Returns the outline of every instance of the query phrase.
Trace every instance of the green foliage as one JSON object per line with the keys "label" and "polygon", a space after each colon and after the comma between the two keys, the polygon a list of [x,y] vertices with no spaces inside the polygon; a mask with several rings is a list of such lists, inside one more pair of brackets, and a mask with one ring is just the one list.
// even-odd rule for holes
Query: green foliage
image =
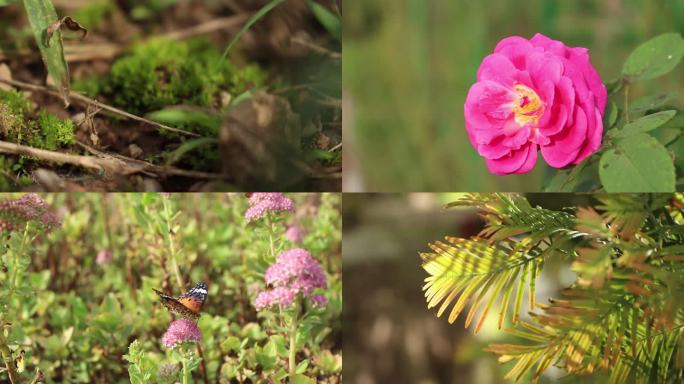
{"label": "green foliage", "polygon": [[0,91],[0,126],[0,132],[5,136],[6,140],[16,143],[55,151],[60,146],[74,144],[74,126],[72,121],[67,119],[63,120],[45,111],[40,111],[34,119],[31,115],[31,104],[23,95],[15,91]]}
{"label": "green foliage", "polygon": [[[668,103],[677,95],[672,92],[656,95],[647,95],[629,104],[629,92],[631,84],[643,80],[655,79],[672,71],[680,62],[684,54],[684,40],[679,33],[667,33],[654,38],[636,48],[628,58],[624,65],[621,77],[613,88],[612,93],[622,89],[624,105],[621,110],[615,102],[610,102],[604,115],[604,145],[598,152],[570,171],[558,173],[551,179],[546,187],[546,191],[563,191],[603,189],[607,192],[675,192],[676,179],[684,176],[684,168],[679,167],[674,160],[675,148],[668,148],[667,144],[675,142],[662,143],[656,139],[667,125],[679,112]],[[598,173],[595,167],[587,166],[599,161]],[[678,139],[680,135],[676,132],[674,140]]]}
{"label": "green foliage", "polygon": [[[47,235],[31,227],[27,238],[15,231],[0,244],[0,315],[11,322],[7,342],[14,358],[22,348],[26,353],[26,377],[38,366],[45,375],[47,383],[135,382],[162,383],[218,381],[255,382],[281,382],[287,375],[287,343],[281,331],[284,316],[276,309],[257,312],[252,305],[258,292],[265,288],[263,274],[272,261],[270,227],[265,220],[247,223],[244,218],[248,199],[242,194],[174,194],[168,196],[151,194],[52,194],[44,196],[53,210],[61,212],[63,224]],[[301,374],[317,382],[340,383],[341,377],[341,342],[341,223],[339,194],[292,194],[299,214],[285,213],[273,217],[273,248],[275,253],[297,246],[305,247],[323,265],[329,284],[322,293],[330,300],[324,310],[314,312],[299,326],[297,364],[307,361]],[[161,337],[173,317],[159,303],[153,288],[164,289],[177,294],[198,281],[208,282],[209,296],[198,322],[202,335],[202,359],[193,344],[167,350],[161,343]],[[295,245],[283,237],[284,229],[294,221],[306,232],[301,245]],[[7,295],[15,265],[19,266],[15,293],[9,301]],[[111,260],[96,258],[101,251],[111,251]],[[7,372],[0,370],[0,382],[7,382]]]}
{"label": "green foliage", "polygon": [[108,15],[115,9],[114,4],[109,0],[97,0],[78,8],[73,15],[74,19],[79,21],[86,29],[95,29],[104,19]]}
{"label": "green foliage", "polygon": [[42,58],[48,72],[60,94],[66,107],[69,103],[70,79],[68,66],[64,57],[64,52],[61,34],[60,30],[55,31],[50,40],[46,33],[49,26],[58,20],[57,14],[51,0],[23,0],[25,9],[34,34],[35,40],[40,50]]}
{"label": "green foliage", "polygon": [[642,132],[646,132],[651,131],[663,125],[673,118],[676,115],[677,111],[673,110],[667,110],[669,111],[664,111],[645,116],[629,123],[615,132],[614,137],[618,138],[622,138]]}
{"label": "green foliage", "polygon": [[97,84],[91,79],[78,85],[77,89],[91,92],[95,91],[110,98],[113,104],[133,113],[140,114],[158,110],[172,105],[187,104],[208,107],[220,106],[221,92],[226,92],[231,95],[237,95],[253,87],[262,86],[266,76],[257,66],[249,65],[242,68],[238,68],[226,60],[219,60],[220,54],[208,44],[200,41],[188,42],[181,42],[162,40],[152,40],[134,47],[130,53],[114,63],[109,75]]}
{"label": "green foliage", "polygon": [[684,40],[679,33],[667,33],[654,38],[644,43],[635,49],[626,61],[623,67],[622,74],[627,81],[631,82],[656,78],[666,74],[674,69],[679,63],[684,55]]}
{"label": "green foliage", "polygon": [[129,345],[128,353],[122,357],[128,362],[128,371],[131,384],[143,384],[151,381],[156,373],[153,360],[146,359],[145,354],[137,340],[135,340]]}
{"label": "green foliage", "polygon": [[55,116],[44,111],[41,111],[38,116],[38,123],[43,136],[43,147],[50,150],[56,150],[59,146],[72,144],[75,142],[74,135],[74,125],[72,121],[68,119],[61,120]]}
{"label": "green foliage", "polygon": [[149,119],[162,123],[181,128],[193,128],[193,131],[205,137],[217,137],[222,121],[221,117],[207,112],[195,109],[174,107],[170,107],[148,114]]}
{"label": "green foliage", "polygon": [[342,25],[340,16],[335,14],[322,5],[317,3],[312,0],[307,0],[307,3],[318,20],[327,30],[329,33],[339,41],[342,41]]}
{"label": "green foliage", "polygon": [[239,40],[243,34],[251,28],[255,24],[269,13],[274,9],[284,2],[286,0],[272,0],[266,4],[258,11],[247,20],[247,21],[235,35],[226,47],[223,53],[220,58],[217,62],[219,65],[227,59],[228,55],[231,50]]}
{"label": "green foliage", "polygon": [[[477,207],[482,213],[487,225],[480,235],[471,239],[446,238],[450,244],[438,243],[430,245],[434,253],[423,254],[423,267],[429,274],[424,287],[429,308],[443,301],[439,314],[453,301],[457,302],[449,320],[453,321],[469,301],[471,305],[465,324],[469,325],[477,311],[481,313],[476,330],[482,325],[491,309],[499,302],[499,329],[504,325],[503,319],[509,311],[509,302],[515,291],[511,333],[514,342],[490,345],[488,350],[500,355],[500,362],[515,362],[505,378],[534,383],[548,367],[553,365],[573,374],[608,373],[610,383],[679,382],[684,376],[683,346],[684,301],[677,293],[684,289],[684,225],[683,194],[630,195],[626,194],[595,195],[591,206],[559,211],[531,207],[525,198],[515,195],[493,194],[489,195],[470,195],[453,205]],[[570,263],[570,267],[577,275],[575,282],[561,292],[562,298],[550,299],[548,305],[535,305],[534,286],[546,260],[551,258]],[[515,321],[526,286],[530,297],[530,320]]]}

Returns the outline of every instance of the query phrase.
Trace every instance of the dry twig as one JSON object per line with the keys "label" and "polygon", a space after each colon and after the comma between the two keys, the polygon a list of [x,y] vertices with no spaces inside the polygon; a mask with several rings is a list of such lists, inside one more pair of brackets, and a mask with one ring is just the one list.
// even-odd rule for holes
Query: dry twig
{"label": "dry twig", "polygon": [[[69,96],[73,100],[79,101],[88,105],[93,105],[100,108],[127,118],[133,120],[139,121],[166,130],[194,137],[202,137],[195,133],[172,127],[132,114],[117,108],[107,105],[76,92],[70,91]],[[54,96],[61,97],[58,91],[52,89],[47,87],[3,78],[0,78],[0,82],[29,90],[43,92]]]}
{"label": "dry twig", "polygon": [[220,179],[224,177],[218,174],[186,170],[170,167],[159,166],[139,160],[132,159],[119,155],[110,155],[92,148],[80,142],[78,144],[97,156],[86,156],[67,154],[12,143],[3,141],[0,141],[0,153],[15,155],[32,157],[49,162],[69,164],[100,171],[106,171],[118,174],[127,175],[138,173],[145,173],[149,175],[160,175],[179,176],[204,179]]}

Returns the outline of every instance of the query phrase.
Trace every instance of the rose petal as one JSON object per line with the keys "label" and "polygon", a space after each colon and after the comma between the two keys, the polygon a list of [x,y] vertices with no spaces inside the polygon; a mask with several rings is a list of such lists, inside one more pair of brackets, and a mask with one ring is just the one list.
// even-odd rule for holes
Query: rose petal
{"label": "rose petal", "polygon": [[498,175],[502,175],[514,173],[520,169],[527,162],[530,149],[535,144],[526,145],[517,150],[513,150],[507,155],[497,159],[487,159],[486,164],[491,172]]}

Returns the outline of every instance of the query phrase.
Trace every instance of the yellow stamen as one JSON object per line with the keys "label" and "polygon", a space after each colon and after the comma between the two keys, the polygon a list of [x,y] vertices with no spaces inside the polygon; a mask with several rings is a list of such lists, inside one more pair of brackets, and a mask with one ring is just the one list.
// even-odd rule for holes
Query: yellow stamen
{"label": "yellow stamen", "polygon": [[537,124],[544,111],[544,104],[534,90],[522,84],[518,84],[514,86],[514,90],[517,95],[513,105],[513,109],[515,121],[522,127],[530,123]]}

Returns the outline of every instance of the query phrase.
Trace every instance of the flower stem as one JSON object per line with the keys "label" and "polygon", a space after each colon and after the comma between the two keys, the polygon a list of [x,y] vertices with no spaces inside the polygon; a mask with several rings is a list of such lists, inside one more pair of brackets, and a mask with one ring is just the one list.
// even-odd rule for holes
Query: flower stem
{"label": "flower stem", "polygon": [[191,374],[187,364],[187,357],[184,352],[182,360],[182,384],[189,384],[191,381]]}
{"label": "flower stem", "polygon": [[270,214],[267,214],[267,218],[268,224],[269,233],[270,251],[271,257],[274,261],[275,257],[274,236],[274,231],[273,222]]}
{"label": "flower stem", "polygon": [[629,83],[625,83],[624,88],[624,104],[625,118],[627,123],[631,122],[630,121],[629,112]]}
{"label": "flower stem", "polygon": [[2,328],[3,324],[0,324],[0,354],[5,365],[9,376],[10,381],[12,384],[16,384],[21,383],[21,379],[15,368],[14,362],[9,348],[4,337],[4,332]]}
{"label": "flower stem", "polygon": [[[18,250],[13,250],[13,266],[12,275],[10,280],[9,291],[5,299],[6,304],[8,308],[11,304],[12,298],[16,290],[16,286],[18,277],[18,270],[19,258],[23,253],[27,242],[30,223],[26,223],[25,229],[24,230],[20,247]],[[0,312],[0,332],[2,332],[2,326],[7,314],[1,311]]]}
{"label": "flower stem", "polygon": [[[184,283],[182,278],[180,272],[178,264],[176,257],[176,253],[175,244],[173,238],[173,233],[167,233],[168,244],[171,262],[173,270],[177,280],[177,283],[180,288],[184,288]],[[169,209],[168,198],[165,197],[162,199],[163,203],[166,223],[169,230],[171,232],[172,225],[171,218],[171,214]]]}
{"label": "flower stem", "polygon": [[292,383],[295,374],[296,366],[296,341],[297,331],[299,324],[299,303],[295,302],[294,314],[292,320],[290,331],[289,364],[289,379]]}

